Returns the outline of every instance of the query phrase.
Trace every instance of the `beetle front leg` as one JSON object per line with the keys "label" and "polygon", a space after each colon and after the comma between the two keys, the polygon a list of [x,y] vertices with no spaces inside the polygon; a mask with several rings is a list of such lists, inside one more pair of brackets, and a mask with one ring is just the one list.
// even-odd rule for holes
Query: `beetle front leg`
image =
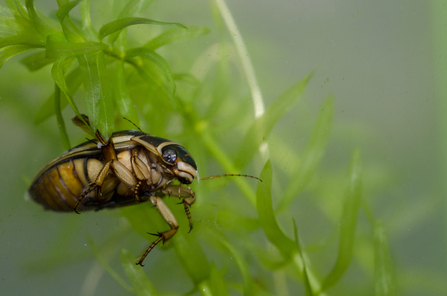
{"label": "beetle front leg", "polygon": [[177,231],[179,226],[177,222],[175,217],[167,206],[160,197],[150,196],[150,200],[157,209],[163,218],[170,227],[171,229],[163,232],[151,235],[158,236],[158,239],[152,243],[139,260],[136,264],[143,266],[142,263],[151,250],[161,241],[164,243],[173,237]]}
{"label": "beetle front leg", "polygon": [[191,215],[189,208],[195,201],[196,200],[194,191],[192,191],[189,187],[185,187],[177,185],[168,185],[170,186],[166,186],[166,188],[162,189],[162,192],[170,196],[176,196],[180,199],[182,199],[183,197],[182,203],[184,206],[185,212],[187,216],[189,223],[190,229],[188,233],[193,229],[193,225]]}

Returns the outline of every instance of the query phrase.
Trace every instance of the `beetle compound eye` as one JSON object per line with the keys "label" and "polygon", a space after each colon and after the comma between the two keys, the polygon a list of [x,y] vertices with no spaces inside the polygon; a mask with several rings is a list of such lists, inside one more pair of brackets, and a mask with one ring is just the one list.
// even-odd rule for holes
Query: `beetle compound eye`
{"label": "beetle compound eye", "polygon": [[166,149],[165,151],[164,149],[162,156],[165,161],[169,163],[173,163],[175,162],[177,158],[177,154],[175,150],[171,149]]}

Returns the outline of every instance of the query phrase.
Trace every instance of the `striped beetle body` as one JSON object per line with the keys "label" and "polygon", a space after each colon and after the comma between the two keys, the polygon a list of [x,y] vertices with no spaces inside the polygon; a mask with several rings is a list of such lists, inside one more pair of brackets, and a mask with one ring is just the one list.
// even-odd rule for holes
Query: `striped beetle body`
{"label": "striped beetle body", "polygon": [[[158,237],[146,251],[137,264],[141,265],[148,253],[161,241],[165,242],[175,234],[179,226],[173,214],[162,200],[161,196],[168,195],[176,196],[181,199],[192,230],[192,222],[189,207],[195,202],[195,194],[188,186],[197,176],[197,167],[193,159],[184,147],[171,141],[136,131],[122,131],[113,133],[107,143],[98,130],[95,135],[96,139],[81,144],[65,153],[45,167],[34,180],[29,190],[32,199],[41,204],[46,209],[57,211],[76,211],[97,210],[134,204],[143,201],[150,200],[170,227],[170,229],[154,235]],[[84,128],[85,124],[75,117],[74,123]],[[176,179],[181,185],[172,185]],[[84,115],[83,120],[88,124],[88,118]]]}

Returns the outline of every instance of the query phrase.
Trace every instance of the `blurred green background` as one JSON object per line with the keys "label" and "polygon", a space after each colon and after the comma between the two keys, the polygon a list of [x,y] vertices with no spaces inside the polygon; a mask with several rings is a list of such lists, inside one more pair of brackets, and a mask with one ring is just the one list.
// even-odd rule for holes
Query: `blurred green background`
{"label": "blurred green background", "polygon": [[[244,38],[266,106],[291,86],[313,72],[303,96],[275,126],[268,139],[273,169],[272,204],[277,207],[288,184],[301,181],[292,178],[303,157],[328,94],[333,96],[332,124],[324,155],[300,193],[285,211],[277,213],[278,222],[290,238],[294,238],[293,217],[314,274],[320,281],[327,276],[335,264],[339,250],[340,224],[349,163],[355,149],[359,148],[362,160],[362,199],[357,220],[353,257],[347,270],[338,283],[325,293],[333,295],[447,295],[446,220],[446,134],[447,37],[447,8],[444,1],[344,1],[228,0],[227,4]],[[1,201],[0,216],[0,295],[129,295],[107,272],[92,252],[92,245],[96,246],[104,259],[122,278],[126,279],[119,254],[121,248],[127,249],[135,258],[151,243],[137,233],[124,217],[126,209],[77,214],[47,213],[34,202],[25,200],[25,191],[40,169],[65,150],[54,117],[39,125],[33,124],[36,113],[54,89],[49,66],[31,74],[20,62],[24,55],[19,55],[6,63],[0,70],[0,169]],[[227,178],[196,183],[192,187],[198,194],[198,200],[191,210],[196,227],[189,236],[196,237],[209,262],[217,266],[232,296],[241,294],[241,275],[232,255],[209,242],[214,239],[209,232],[222,231],[230,245],[239,251],[257,288],[252,293],[262,295],[305,295],[305,284],[291,265],[275,268],[266,267],[261,257],[280,256],[257,223],[249,224],[258,217],[256,210],[242,194],[234,179]],[[143,15],[157,20],[210,28],[212,32],[204,37],[170,45],[158,51],[169,63],[174,73],[191,73],[204,84],[219,80],[219,72],[208,70],[219,56],[215,45],[223,39],[232,44],[228,32],[216,23],[214,1],[169,1],[155,1]],[[215,117],[206,119],[222,150],[235,158],[239,145],[253,118],[250,92],[235,48],[229,45],[227,58],[231,70],[230,99],[222,102]],[[154,114],[154,118],[140,117],[142,129],[151,133],[164,132],[163,136],[184,145],[196,159],[202,176],[227,172],[202,146],[200,138],[191,139],[185,131],[194,128],[173,109],[167,113],[152,101],[142,113]],[[201,294],[182,265],[182,258],[171,244],[155,249],[146,260],[144,270],[160,295]],[[377,266],[371,221],[381,219],[389,250],[390,266],[385,273],[395,278],[396,290],[377,292]],[[63,113],[72,146],[82,142],[87,136],[68,121],[74,115],[68,106]],[[133,41],[146,42],[148,36],[164,30],[145,25],[128,29]],[[92,4],[92,21],[112,15],[113,1],[103,1],[110,4]],[[266,160],[257,155],[241,173],[259,176]],[[56,1],[36,1],[34,6],[50,18],[57,9]],[[187,221],[180,207],[174,211],[183,229],[178,241],[186,237]],[[204,91],[191,106],[208,106],[210,94]],[[257,181],[244,180],[256,192]],[[133,129],[130,125],[120,122],[117,129]],[[177,200],[169,199],[168,205],[175,209]],[[247,252],[258,245],[260,254]],[[149,211],[150,205],[137,205]],[[164,127],[156,127],[161,119]],[[83,101],[79,93],[74,98]],[[97,30],[104,23],[95,24]]]}

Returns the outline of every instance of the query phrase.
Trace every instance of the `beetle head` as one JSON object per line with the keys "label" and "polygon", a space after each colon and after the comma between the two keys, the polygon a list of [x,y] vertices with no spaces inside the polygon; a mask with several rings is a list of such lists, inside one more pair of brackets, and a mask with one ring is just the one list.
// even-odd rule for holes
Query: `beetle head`
{"label": "beetle head", "polygon": [[191,184],[196,177],[197,173],[197,166],[194,160],[188,152],[184,147],[178,144],[171,142],[166,142],[159,145],[157,149],[161,158],[165,165],[173,171],[180,183],[185,184]]}

